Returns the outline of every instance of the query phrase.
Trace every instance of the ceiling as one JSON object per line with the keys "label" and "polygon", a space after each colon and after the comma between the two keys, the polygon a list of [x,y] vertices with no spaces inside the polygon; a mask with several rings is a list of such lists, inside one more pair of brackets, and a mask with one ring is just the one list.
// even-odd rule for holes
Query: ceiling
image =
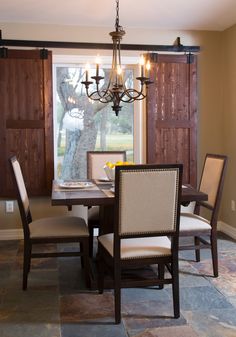
{"label": "ceiling", "polygon": [[[232,26],[236,23],[236,0],[131,0],[120,0],[120,24],[125,28],[142,28],[171,29],[204,30],[212,30],[221,31]],[[116,7],[115,0],[70,0],[66,1],[50,0],[42,0],[38,1],[32,0],[2,0],[0,4],[0,22],[40,23],[51,24],[76,25],[80,26],[113,27],[115,22],[115,11]]]}

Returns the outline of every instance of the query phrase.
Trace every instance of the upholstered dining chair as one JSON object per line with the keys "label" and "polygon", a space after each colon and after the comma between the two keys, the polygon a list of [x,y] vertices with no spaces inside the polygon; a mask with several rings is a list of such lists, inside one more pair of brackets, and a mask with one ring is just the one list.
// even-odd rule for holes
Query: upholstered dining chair
{"label": "upholstered dining chair", "polygon": [[[30,209],[30,205],[21,169],[19,162],[15,156],[12,156],[9,160],[17,193],[17,199],[23,228],[24,240],[23,278],[23,290],[27,289],[28,278],[31,262],[31,258],[43,258],[65,256],[81,256],[85,273],[86,283],[89,287],[89,235],[86,223],[83,218],[72,216],[65,216],[51,217],[32,220],[32,217]],[[64,252],[46,252],[46,251],[34,253],[33,250],[34,245],[40,244],[63,243],[70,243],[72,242],[80,244],[80,251]]]}
{"label": "upholstered dining chair", "polygon": [[[180,237],[193,237],[193,244],[181,244],[179,248],[181,250],[195,250],[196,261],[200,262],[200,249],[211,249],[214,277],[218,277],[218,264],[217,241],[217,223],[225,176],[227,163],[227,156],[214,154],[206,154],[205,160],[200,181],[199,190],[207,194],[208,194],[208,201],[202,201],[195,203],[194,213],[181,213],[180,222]],[[207,210],[209,214],[203,214],[201,213],[203,209]]]}
{"label": "upholstered dining chair", "polygon": [[[116,167],[115,180],[115,216],[114,233],[106,234],[99,236],[98,241],[98,264],[99,268],[98,279],[99,292],[102,293],[104,289],[104,280],[105,270],[110,271],[114,281],[115,317],[115,322],[118,324],[121,320],[121,288],[159,285],[162,289],[164,284],[172,284],[174,317],[178,318],[180,314],[179,295],[178,252],[180,203],[182,175],[182,164],[164,165],[151,165],[140,165]],[[144,278],[123,279],[122,273],[125,269],[142,267],[155,264],[158,264],[158,276],[156,272],[153,278],[144,279]],[[165,273],[166,267],[169,273]]]}
{"label": "upholstered dining chair", "polygon": [[[126,161],[126,151],[87,151],[87,175],[88,179],[100,179],[106,176],[105,172],[103,168],[106,162],[110,162],[114,163],[118,161]],[[92,258],[93,252],[93,248],[94,230],[97,229],[99,230],[100,225],[99,212],[99,206],[93,206],[88,209],[88,217],[89,239],[89,245],[90,255]]]}

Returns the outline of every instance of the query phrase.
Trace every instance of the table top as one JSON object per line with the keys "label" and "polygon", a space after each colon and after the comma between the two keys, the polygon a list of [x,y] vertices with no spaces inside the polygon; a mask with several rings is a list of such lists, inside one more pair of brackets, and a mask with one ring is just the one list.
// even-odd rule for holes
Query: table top
{"label": "table top", "polygon": [[[64,205],[68,206],[77,205],[91,206],[102,205],[112,205],[114,202],[114,194],[111,190],[112,186],[112,182],[105,182],[93,181],[94,185],[87,188],[75,189],[77,188],[62,188],[59,181],[53,180],[51,201],[52,205]],[[185,205],[193,201],[207,201],[208,197],[205,193],[199,191],[189,185],[183,185],[182,192],[181,203]]]}

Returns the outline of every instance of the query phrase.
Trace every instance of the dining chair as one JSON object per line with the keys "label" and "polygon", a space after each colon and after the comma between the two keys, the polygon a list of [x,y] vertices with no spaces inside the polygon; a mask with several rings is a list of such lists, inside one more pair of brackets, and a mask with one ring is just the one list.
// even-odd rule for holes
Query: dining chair
{"label": "dining chair", "polygon": [[[178,252],[179,228],[180,204],[182,177],[182,164],[164,165],[140,165],[116,167],[115,180],[115,204],[114,233],[105,234],[98,237],[98,289],[101,294],[104,289],[104,279],[105,271],[110,272],[114,283],[115,317],[115,322],[118,324],[121,320],[121,288],[150,286],[159,285],[162,289],[164,284],[172,284],[174,315],[176,319],[180,316],[179,293]],[[139,280],[133,278],[125,280],[122,276],[122,271],[131,268],[139,268],[151,265],[158,264],[158,274],[154,273],[153,278],[145,279],[141,277]],[[166,268],[169,273],[164,273]]]}
{"label": "dining chair", "polygon": [[[98,179],[107,178],[103,166],[108,162],[116,163],[118,161],[122,161],[122,162],[126,160],[126,151],[87,151],[87,175],[88,179],[95,179],[100,180]],[[94,230],[97,229],[99,230],[100,224],[100,219],[99,214],[100,206],[94,206],[89,208],[88,209],[88,218],[89,238],[89,242],[90,258],[93,254],[93,248]]]}
{"label": "dining chair", "polygon": [[[205,160],[200,181],[199,190],[207,194],[208,196],[208,201],[197,201],[193,213],[181,213],[180,222],[180,237],[193,237],[193,244],[181,244],[179,248],[181,250],[195,250],[196,261],[200,262],[200,249],[211,249],[213,269],[214,278],[218,276],[218,264],[217,241],[217,223],[225,176],[227,163],[227,156],[214,154],[206,154]],[[207,210],[203,215],[202,212],[203,209]]]}
{"label": "dining chair", "polygon": [[[9,160],[17,193],[17,199],[23,228],[24,240],[23,278],[23,290],[27,289],[28,278],[31,262],[31,258],[43,258],[64,256],[81,256],[82,261],[81,262],[84,267],[85,277],[87,286],[89,286],[89,274],[90,270],[89,259],[89,235],[86,223],[82,218],[74,216],[64,216],[50,217],[33,220],[30,209],[30,204],[21,168],[16,156],[12,156]],[[64,243],[73,243],[80,243],[80,251],[62,252],[57,251],[53,252],[46,251],[38,252],[33,252],[33,246],[41,244]]]}

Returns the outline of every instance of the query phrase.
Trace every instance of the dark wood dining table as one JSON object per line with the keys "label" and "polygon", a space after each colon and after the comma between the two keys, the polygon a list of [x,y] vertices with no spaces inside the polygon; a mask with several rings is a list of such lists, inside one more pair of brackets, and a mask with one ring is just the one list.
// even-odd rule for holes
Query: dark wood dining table
{"label": "dark wood dining table", "polygon": [[[107,233],[112,231],[113,218],[112,218],[114,202],[114,193],[111,191],[112,187],[112,182],[105,182],[97,180],[93,180],[93,186],[86,188],[77,189],[75,188],[66,188],[60,187],[60,181],[54,180],[52,187],[51,203],[55,206],[67,206],[70,210],[73,205],[96,206],[100,206],[100,215],[102,218],[102,225],[101,233]],[[182,185],[182,191],[181,202],[184,206],[188,205],[191,201],[206,201],[208,198],[207,194],[201,192],[189,185]]]}

